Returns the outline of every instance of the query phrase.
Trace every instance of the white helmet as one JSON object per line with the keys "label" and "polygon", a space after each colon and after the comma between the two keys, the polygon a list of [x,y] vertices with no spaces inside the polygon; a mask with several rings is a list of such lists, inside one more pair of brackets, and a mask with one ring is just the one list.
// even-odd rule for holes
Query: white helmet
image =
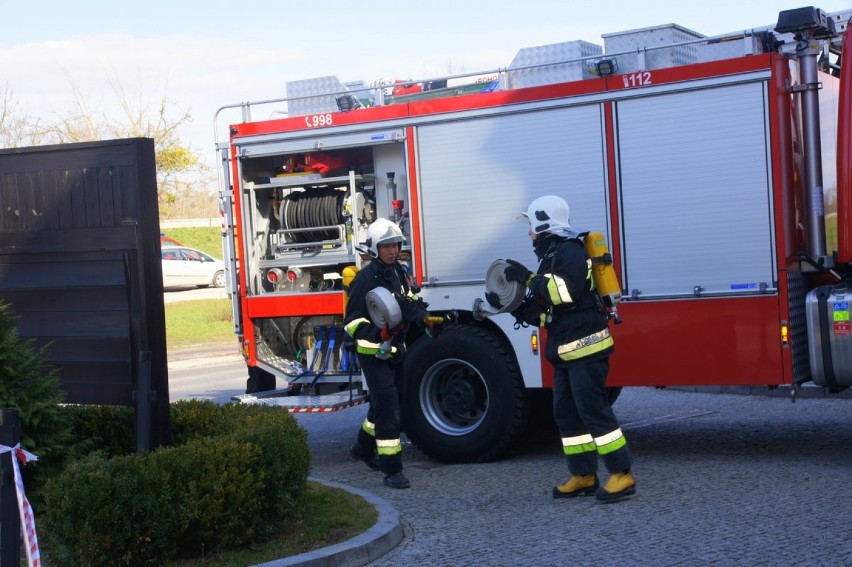
{"label": "white helmet", "polygon": [[538,198],[531,202],[527,210],[517,217],[520,220],[529,220],[532,233],[537,234],[545,232],[556,233],[568,231],[570,228],[569,207],[566,201],[559,196],[549,195]]}
{"label": "white helmet", "polygon": [[398,225],[387,219],[380,218],[370,224],[367,230],[367,237],[365,242],[365,246],[369,255],[374,258],[378,258],[378,245],[385,244],[401,243],[405,240],[402,232]]}

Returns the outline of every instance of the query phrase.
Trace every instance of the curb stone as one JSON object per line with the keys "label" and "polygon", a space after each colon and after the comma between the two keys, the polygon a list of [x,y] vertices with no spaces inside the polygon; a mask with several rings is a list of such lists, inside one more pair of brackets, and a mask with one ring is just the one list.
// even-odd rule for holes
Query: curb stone
{"label": "curb stone", "polygon": [[378,515],[377,523],[366,531],[341,543],[301,554],[256,565],[252,567],[285,567],[294,566],[317,567],[360,567],[374,561],[397,546],[403,540],[403,532],[398,513],[389,502],[371,493],[346,485],[309,476],[309,480],[331,487],[341,489],[360,496],[376,508]]}

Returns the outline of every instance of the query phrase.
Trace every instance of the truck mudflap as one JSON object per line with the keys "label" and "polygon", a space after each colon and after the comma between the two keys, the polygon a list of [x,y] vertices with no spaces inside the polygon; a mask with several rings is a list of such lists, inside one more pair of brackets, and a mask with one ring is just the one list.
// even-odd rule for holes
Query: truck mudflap
{"label": "truck mudflap", "polygon": [[290,389],[284,389],[248,394],[244,394],[233,396],[232,401],[243,404],[258,404],[279,407],[291,413],[324,413],[337,411],[362,404],[369,400],[369,395],[365,392],[355,389],[323,395],[289,395]]}

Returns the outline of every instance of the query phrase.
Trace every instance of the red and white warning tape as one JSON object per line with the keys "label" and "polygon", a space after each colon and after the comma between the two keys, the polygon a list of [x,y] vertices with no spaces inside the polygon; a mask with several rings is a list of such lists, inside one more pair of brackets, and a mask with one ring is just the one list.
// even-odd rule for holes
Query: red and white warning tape
{"label": "red and white warning tape", "polygon": [[0,453],[13,452],[12,464],[21,524],[26,553],[29,567],[41,567],[40,556],[36,532],[34,514],[25,494],[23,482],[18,461],[25,465],[27,462],[38,460],[36,456],[22,449],[17,445],[10,447],[0,444]]}

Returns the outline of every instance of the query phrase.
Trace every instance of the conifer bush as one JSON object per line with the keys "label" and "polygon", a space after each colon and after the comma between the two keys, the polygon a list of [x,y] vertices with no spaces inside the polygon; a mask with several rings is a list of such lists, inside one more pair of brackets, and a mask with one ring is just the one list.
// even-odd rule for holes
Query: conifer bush
{"label": "conifer bush", "polygon": [[32,486],[40,469],[44,470],[57,465],[64,455],[71,436],[71,431],[65,414],[60,406],[63,395],[57,371],[43,363],[44,348],[35,348],[32,341],[20,338],[16,325],[16,320],[8,304],[0,300],[0,408],[17,408],[19,412],[21,434],[20,443],[21,447],[38,456],[39,460],[27,465],[22,472],[26,481]]}

